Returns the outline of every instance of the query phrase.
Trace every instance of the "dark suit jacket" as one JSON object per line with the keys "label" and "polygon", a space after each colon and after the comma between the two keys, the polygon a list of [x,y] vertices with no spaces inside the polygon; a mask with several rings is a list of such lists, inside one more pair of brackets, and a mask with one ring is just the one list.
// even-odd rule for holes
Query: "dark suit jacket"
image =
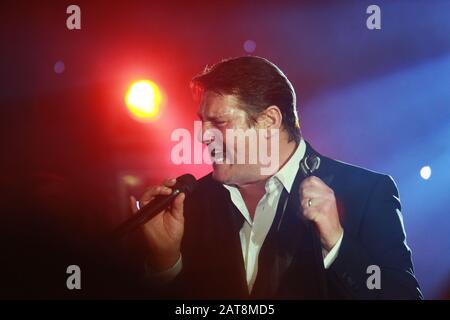
{"label": "dark suit jacket", "polygon": [[[182,245],[183,270],[170,287],[169,296],[178,298],[237,299],[415,299],[423,298],[414,275],[410,249],[406,244],[398,192],[393,180],[389,177],[319,155],[321,159],[321,166],[314,174],[327,183],[335,192],[344,233],[338,256],[329,269],[325,270],[317,234],[310,222],[305,220],[300,211],[298,188],[304,177],[299,169],[282,218],[279,210],[260,252],[257,276],[252,294],[248,293],[239,235],[243,221],[239,212],[230,199],[229,192],[209,175],[199,180],[196,190],[185,203],[185,233]],[[381,289],[368,289],[366,283],[369,276],[366,269],[371,265],[379,265],[381,272]],[[318,154],[307,144],[307,154]]]}

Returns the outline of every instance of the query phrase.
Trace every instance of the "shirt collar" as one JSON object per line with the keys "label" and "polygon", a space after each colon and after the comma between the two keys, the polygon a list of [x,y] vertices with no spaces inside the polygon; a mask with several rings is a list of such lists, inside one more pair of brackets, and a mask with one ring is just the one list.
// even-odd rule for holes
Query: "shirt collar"
{"label": "shirt collar", "polygon": [[[300,162],[303,158],[306,152],[306,143],[302,137],[300,141],[293,154],[289,159],[278,171],[278,172],[269,179],[266,184],[266,193],[272,191],[277,184],[281,183],[284,188],[290,193],[293,184],[296,176],[299,169]],[[226,189],[231,190],[237,189],[236,187],[224,184],[223,185]]]}
{"label": "shirt collar", "polygon": [[271,179],[277,179],[290,194],[290,192],[296,176],[299,169],[300,162],[303,158],[306,152],[306,144],[302,137],[300,142],[292,156],[290,158],[279,170]]}

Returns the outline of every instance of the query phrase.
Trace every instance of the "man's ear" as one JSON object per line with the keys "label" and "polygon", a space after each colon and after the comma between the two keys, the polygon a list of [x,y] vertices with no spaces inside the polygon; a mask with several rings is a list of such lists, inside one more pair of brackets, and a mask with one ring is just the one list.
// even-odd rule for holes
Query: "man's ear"
{"label": "man's ear", "polygon": [[282,114],[279,108],[275,105],[271,105],[258,115],[257,121],[258,125],[259,128],[268,129],[281,129],[282,123]]}

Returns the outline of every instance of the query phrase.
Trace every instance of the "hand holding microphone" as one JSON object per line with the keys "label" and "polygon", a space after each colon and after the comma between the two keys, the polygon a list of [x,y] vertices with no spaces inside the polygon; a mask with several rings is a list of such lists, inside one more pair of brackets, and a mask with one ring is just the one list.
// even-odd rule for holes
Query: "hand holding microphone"
{"label": "hand holding microphone", "polygon": [[149,262],[150,266],[155,272],[168,269],[175,264],[180,255],[181,242],[184,231],[184,202],[186,194],[192,191],[195,184],[195,178],[191,175],[184,175],[176,179],[167,179],[160,185],[151,187],[146,190],[139,201],[139,207],[135,197],[130,197],[130,205],[134,215],[117,229],[115,232],[116,237],[120,237],[136,228],[140,228],[145,238],[149,251]]}

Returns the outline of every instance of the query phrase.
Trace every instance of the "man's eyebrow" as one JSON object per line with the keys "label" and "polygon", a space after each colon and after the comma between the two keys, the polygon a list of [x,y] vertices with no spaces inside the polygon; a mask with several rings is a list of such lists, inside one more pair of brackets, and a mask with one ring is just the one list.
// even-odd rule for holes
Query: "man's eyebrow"
{"label": "man's eyebrow", "polygon": [[209,116],[208,115],[204,117],[202,115],[200,112],[197,112],[197,115],[199,119],[204,120],[204,119],[209,120],[217,120],[224,116],[228,115],[224,113],[224,114],[215,115]]}

